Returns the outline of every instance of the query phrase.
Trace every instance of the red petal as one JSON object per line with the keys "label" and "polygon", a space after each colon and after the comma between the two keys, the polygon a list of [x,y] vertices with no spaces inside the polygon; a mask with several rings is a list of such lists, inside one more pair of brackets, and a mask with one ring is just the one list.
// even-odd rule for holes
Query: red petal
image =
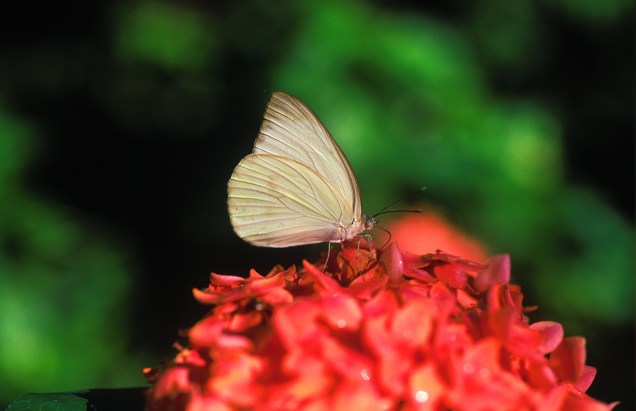
{"label": "red petal", "polygon": [[336,329],[347,330],[358,330],[362,316],[361,310],[356,300],[352,298],[342,297],[332,297],[320,301],[321,310],[320,315],[329,325]]}
{"label": "red petal", "polygon": [[305,269],[305,274],[301,279],[301,283],[313,282],[313,286],[317,293],[330,296],[342,295],[344,292],[342,288],[336,280],[322,272],[317,268],[315,266],[304,260],[303,265]]}
{"label": "red petal", "polygon": [[525,383],[512,374],[501,369],[500,362],[501,345],[494,338],[487,338],[466,348],[466,353],[462,360],[458,363],[459,369],[457,370],[458,380],[456,387],[450,394],[452,409],[463,409],[464,404],[470,404],[467,409],[481,410],[518,409],[531,409],[531,390]]}
{"label": "red petal", "polygon": [[[210,276],[210,281],[211,285],[229,287],[237,285],[237,284],[245,281],[245,278],[240,277],[236,276],[226,275],[211,273]],[[251,277],[253,269],[251,270],[250,275]]]}
{"label": "red petal", "polygon": [[541,391],[546,391],[556,385],[557,379],[552,370],[548,365],[546,359],[542,358],[538,360],[533,360],[529,359],[524,361],[527,365],[525,370],[519,370],[525,375],[525,379],[532,387]]}
{"label": "red petal", "polygon": [[352,381],[359,383],[368,381],[372,378],[373,362],[367,357],[361,353],[357,352],[356,347],[349,347],[334,338],[324,337],[316,341],[319,346],[323,361],[338,375]]}
{"label": "red petal", "polygon": [[221,321],[213,317],[207,317],[200,321],[188,331],[188,336],[191,342],[194,346],[205,347],[211,347],[224,330],[224,323]]}
{"label": "red petal", "polygon": [[487,268],[478,274],[475,280],[475,288],[479,291],[484,291],[491,287],[494,284],[507,284],[510,279],[510,256],[507,254],[502,254],[490,258],[487,264]]}
{"label": "red petal", "polygon": [[416,369],[411,373],[409,381],[409,388],[410,392],[407,398],[413,410],[421,411],[436,410],[439,402],[442,398],[447,389],[443,381],[438,375],[433,365],[427,364]]}
{"label": "red petal", "polygon": [[426,283],[438,281],[435,277],[424,270],[412,267],[410,267],[405,271],[405,275],[407,276]]}
{"label": "red petal", "polygon": [[249,278],[251,280],[246,286],[256,295],[264,294],[271,290],[285,287],[286,283],[284,275],[280,273],[270,277]]}
{"label": "red petal", "polygon": [[452,264],[445,264],[435,267],[434,270],[435,276],[441,281],[453,288],[463,288],[466,286],[468,275],[462,270],[460,265],[451,263]]}
{"label": "red petal", "polygon": [[[197,394],[191,395],[191,397],[187,407],[187,411],[201,411],[205,410],[224,411],[233,411],[235,408],[223,400],[215,396],[203,395]],[[179,409],[177,408],[170,408],[173,409]]]}
{"label": "red petal", "polygon": [[324,335],[326,331],[323,326],[319,324],[315,321],[320,312],[321,308],[315,301],[305,300],[299,300],[287,306],[282,306],[274,312],[273,322],[278,336],[286,349],[290,349],[307,342],[314,341]]}
{"label": "red petal", "polygon": [[581,337],[569,337],[564,339],[560,345],[553,351],[548,362],[559,378],[564,381],[575,382],[579,380],[583,373],[586,358],[585,339]]}
{"label": "red petal", "polygon": [[385,315],[394,311],[400,306],[396,293],[392,290],[383,289],[369,301],[363,305],[364,316],[368,319],[381,315]]}
{"label": "red petal", "polygon": [[457,291],[457,298],[458,302],[462,308],[467,309],[473,308],[477,306],[478,301],[467,292],[465,290],[459,289]]}
{"label": "red petal", "polygon": [[252,408],[257,398],[258,391],[254,389],[253,381],[263,368],[263,364],[262,360],[254,356],[249,355],[243,352],[226,352],[212,363],[212,379],[206,384],[206,388],[213,392],[217,398],[223,398],[227,402],[236,405],[237,408]]}
{"label": "red petal", "polygon": [[350,382],[343,384],[339,384],[335,392],[333,393],[331,406],[325,409],[325,411],[341,411],[364,410],[384,410],[391,409],[392,402],[387,398],[383,398],[374,385],[368,384],[358,384]]}
{"label": "red petal", "polygon": [[217,293],[213,293],[207,290],[201,290],[193,287],[192,291],[193,295],[197,301],[203,304],[210,304],[208,305],[217,304],[223,298],[222,294]]}
{"label": "red petal", "polygon": [[565,386],[568,388],[564,403],[562,407],[562,411],[609,411],[613,406],[602,403],[595,400],[584,393],[579,391],[575,386]]}
{"label": "red petal", "polygon": [[367,248],[360,248],[359,244],[356,248],[343,248],[338,255],[337,260],[338,267],[341,274],[340,279],[343,284],[347,284],[350,282],[361,273],[367,271],[371,264],[376,261],[375,251]]}
{"label": "red petal", "polygon": [[394,343],[406,347],[411,347],[425,344],[431,334],[433,326],[433,319],[437,311],[435,306],[428,301],[423,300],[417,301],[410,301],[398,310],[393,316],[391,323],[391,329],[393,336]]}
{"label": "red petal", "polygon": [[386,273],[379,270],[373,269],[357,277],[347,288],[348,294],[360,300],[365,301],[370,299],[380,290],[386,287],[388,280]]}

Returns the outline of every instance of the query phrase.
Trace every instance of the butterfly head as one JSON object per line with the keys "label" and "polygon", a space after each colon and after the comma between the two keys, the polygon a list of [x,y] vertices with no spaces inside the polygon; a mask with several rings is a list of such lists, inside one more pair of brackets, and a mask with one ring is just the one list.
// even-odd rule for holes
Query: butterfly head
{"label": "butterfly head", "polygon": [[361,220],[361,224],[364,228],[363,227],[363,231],[367,231],[372,229],[377,223],[378,222],[374,215],[371,215],[363,214]]}

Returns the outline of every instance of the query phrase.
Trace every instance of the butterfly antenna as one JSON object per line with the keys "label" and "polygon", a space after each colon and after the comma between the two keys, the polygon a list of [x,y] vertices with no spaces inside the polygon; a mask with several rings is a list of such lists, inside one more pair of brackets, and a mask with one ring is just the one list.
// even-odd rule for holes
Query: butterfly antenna
{"label": "butterfly antenna", "polygon": [[[378,214],[373,215],[373,218],[375,218],[379,215],[387,214],[392,213],[420,213],[423,211],[420,209],[404,209],[402,210],[390,210],[378,213]],[[377,218],[376,221],[377,223]]]}
{"label": "butterfly antenna", "polygon": [[416,195],[425,190],[426,190],[426,187],[422,187],[417,190],[411,193],[405,195],[401,197],[397,200],[384,207],[376,213],[372,215],[374,216],[372,217],[376,217],[379,215],[394,212],[416,212],[418,213],[422,211],[420,210],[403,210],[385,211],[389,208],[400,202],[404,201],[406,199]]}

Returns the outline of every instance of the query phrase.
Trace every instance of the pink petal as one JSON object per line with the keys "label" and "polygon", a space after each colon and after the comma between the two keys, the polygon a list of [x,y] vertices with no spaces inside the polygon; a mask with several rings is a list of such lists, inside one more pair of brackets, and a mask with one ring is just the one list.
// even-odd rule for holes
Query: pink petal
{"label": "pink petal", "polygon": [[402,276],[404,272],[404,262],[401,251],[396,243],[391,243],[383,252],[380,258],[380,263],[384,266],[387,273],[389,277],[389,282],[393,284],[397,284],[402,280]]}
{"label": "pink petal", "polygon": [[543,338],[541,345],[537,347],[543,355],[552,352],[560,344],[563,339],[564,333],[562,325],[560,323],[548,321],[543,321],[532,324],[528,327],[531,329],[540,332]]}
{"label": "pink petal", "polygon": [[214,342],[214,347],[220,350],[233,350],[250,351],[253,349],[253,345],[252,341],[248,338],[242,335],[238,335],[222,333]]}
{"label": "pink petal", "polygon": [[582,373],[578,380],[574,383],[579,390],[586,392],[594,381],[597,372],[597,368],[589,366],[585,365]]}

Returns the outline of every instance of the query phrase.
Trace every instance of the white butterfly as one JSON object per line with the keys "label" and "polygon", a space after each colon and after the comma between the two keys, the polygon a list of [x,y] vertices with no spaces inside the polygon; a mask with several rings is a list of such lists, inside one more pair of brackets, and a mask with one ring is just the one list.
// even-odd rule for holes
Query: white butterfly
{"label": "white butterfly", "polygon": [[296,98],[281,92],[275,92],[267,105],[262,124],[252,153],[243,158],[235,169],[228,183],[228,208],[233,229],[242,239],[256,246],[283,247],[325,242],[342,242],[353,238],[362,232],[371,229],[376,223],[375,218],[362,213],[359,186],[349,163],[337,144],[312,111]]}

